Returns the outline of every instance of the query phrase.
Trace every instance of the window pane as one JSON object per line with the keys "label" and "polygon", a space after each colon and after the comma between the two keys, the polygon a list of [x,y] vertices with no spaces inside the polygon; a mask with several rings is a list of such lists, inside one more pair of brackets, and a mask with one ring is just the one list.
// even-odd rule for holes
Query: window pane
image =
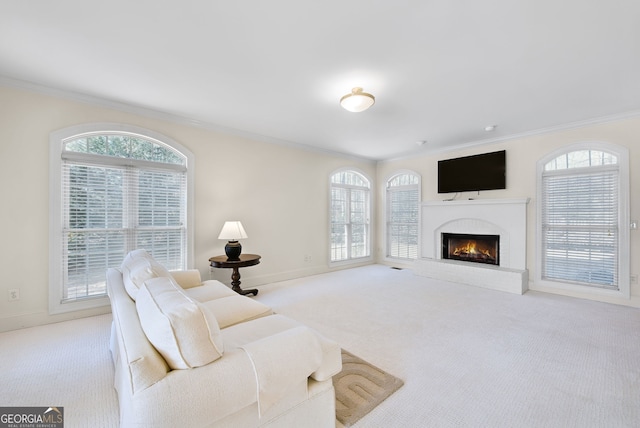
{"label": "window pane", "polygon": [[107,140],[106,136],[99,135],[97,136],[93,136],[87,137],[88,149],[88,153],[103,154],[107,154]]}
{"label": "window pane", "polygon": [[70,142],[66,144],[66,150],[85,153],[87,152],[87,143],[86,138],[81,138]]}
{"label": "window pane", "polygon": [[108,138],[108,155],[111,156],[126,158],[129,157],[129,137],[122,135],[109,135]]}
{"label": "window pane", "polygon": [[350,203],[350,219],[351,223],[357,223],[361,224],[366,222],[368,213],[366,195],[367,197],[367,192],[355,190],[350,191],[351,198]]}
{"label": "window pane", "polygon": [[86,297],[97,296],[106,294],[105,273],[107,268],[117,266],[122,262],[126,253],[125,244],[125,234],[123,230],[108,231],[69,231],[65,233],[66,260],[64,273],[66,288],[63,296],[65,300],[72,300]]}
{"label": "window pane", "polygon": [[367,226],[363,224],[353,224],[352,227],[351,254],[351,258],[357,258],[364,257],[368,256]]}
{"label": "window pane", "polygon": [[417,175],[411,174],[402,174],[396,176],[389,180],[388,185],[390,187],[405,186],[418,185],[419,183],[419,179]]}
{"label": "window pane", "polygon": [[123,197],[122,188],[123,170],[111,168],[77,165],[70,164],[65,175],[68,179],[67,196],[68,204],[67,219],[66,223],[70,229],[91,228],[122,227],[122,221]]}
{"label": "window pane", "polygon": [[347,219],[347,193],[346,189],[338,188],[331,188],[332,195],[331,208],[331,223],[346,223]]}
{"label": "window pane", "polygon": [[136,241],[136,248],[143,248],[150,252],[156,260],[170,270],[176,270],[184,268],[186,236],[186,229],[181,228],[175,229],[164,229],[138,230]]}
{"label": "window pane", "polygon": [[418,225],[398,225],[391,224],[389,227],[389,256],[399,258],[413,259],[417,258],[418,244],[417,240],[418,232]]}
{"label": "window pane", "polygon": [[138,204],[139,226],[176,226],[183,224],[182,213],[182,202],[184,191],[183,174],[179,173],[151,171],[139,171],[139,189]]}
{"label": "window pane", "polygon": [[186,158],[174,149],[163,145],[157,142],[148,140],[140,136],[135,136],[127,134],[111,134],[107,135],[92,135],[85,137],[73,139],[65,143],[63,151],[108,156],[118,158],[124,158],[179,165],[186,165]]}
{"label": "window pane", "polygon": [[337,184],[342,184],[352,186],[369,188],[369,184],[368,180],[361,175],[352,171],[344,171],[337,173],[332,176],[331,182]]}
{"label": "window pane", "polygon": [[616,230],[593,230],[578,228],[577,229],[553,230],[547,230],[544,237],[546,250],[544,264],[543,277],[547,279],[556,279],[589,284],[613,287],[617,284],[617,251],[618,235]]}
{"label": "window pane", "polygon": [[585,150],[587,149],[570,152],[562,155],[547,163],[544,169],[545,171],[560,170],[570,168],[581,168],[595,166],[613,165],[617,164],[617,157],[610,153],[594,150]]}
{"label": "window pane", "polygon": [[344,260],[348,259],[347,244],[347,226],[343,224],[332,224],[331,229],[331,260],[334,261]]}

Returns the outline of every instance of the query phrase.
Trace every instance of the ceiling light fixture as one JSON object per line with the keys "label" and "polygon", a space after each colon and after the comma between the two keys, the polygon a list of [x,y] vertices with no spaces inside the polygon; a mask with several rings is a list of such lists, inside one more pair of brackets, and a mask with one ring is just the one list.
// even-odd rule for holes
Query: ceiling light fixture
{"label": "ceiling light fixture", "polygon": [[484,129],[486,130],[484,131],[490,132],[495,130],[497,126],[498,125],[487,125]]}
{"label": "ceiling light fixture", "polygon": [[372,106],[375,102],[375,97],[368,93],[363,92],[363,89],[359,87],[355,87],[350,94],[345,95],[340,99],[340,103],[342,107],[351,112],[361,112],[367,109]]}

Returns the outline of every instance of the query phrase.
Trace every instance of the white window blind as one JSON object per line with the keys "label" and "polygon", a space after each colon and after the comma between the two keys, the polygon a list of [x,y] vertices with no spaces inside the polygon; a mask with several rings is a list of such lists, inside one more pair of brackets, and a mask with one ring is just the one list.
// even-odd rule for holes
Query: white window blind
{"label": "white window blind", "polygon": [[617,290],[619,281],[618,274],[619,224],[619,172],[613,156],[587,150],[564,155],[548,163],[542,177],[542,190],[541,213],[543,249],[542,279],[560,281]]}
{"label": "white window blind", "polygon": [[386,197],[387,211],[387,257],[406,259],[416,259],[418,254],[419,212],[419,176],[412,174],[399,174],[388,180]]}
{"label": "white window blind", "polygon": [[187,184],[186,159],[173,149],[140,136],[91,134],[68,139],[64,145],[62,155],[61,189],[62,193],[61,259],[62,302],[106,295],[105,273],[108,267],[118,267],[126,254],[135,248],[144,248],[169,269],[181,269],[186,267],[186,188]]}
{"label": "white window blind", "polygon": [[370,207],[370,193],[368,180],[361,175],[353,171],[341,171],[331,176],[331,211],[330,215],[331,221],[331,252],[330,257],[332,262],[343,261],[370,256],[370,233],[369,229]]}

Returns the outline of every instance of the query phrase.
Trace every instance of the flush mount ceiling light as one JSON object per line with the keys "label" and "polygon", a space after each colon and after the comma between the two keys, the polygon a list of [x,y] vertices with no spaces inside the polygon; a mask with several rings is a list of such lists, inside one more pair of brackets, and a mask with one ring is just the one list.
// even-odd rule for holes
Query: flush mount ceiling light
{"label": "flush mount ceiling light", "polygon": [[345,95],[340,99],[340,103],[342,107],[351,112],[361,112],[367,109],[372,106],[375,102],[375,97],[368,93],[363,92],[363,89],[359,87],[355,87],[350,94]]}

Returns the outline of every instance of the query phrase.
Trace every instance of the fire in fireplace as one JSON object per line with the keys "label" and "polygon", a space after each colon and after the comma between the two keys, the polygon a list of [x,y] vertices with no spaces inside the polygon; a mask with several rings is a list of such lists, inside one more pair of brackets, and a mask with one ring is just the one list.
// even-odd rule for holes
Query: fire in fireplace
{"label": "fire in fireplace", "polygon": [[442,233],[442,258],[445,259],[459,260],[469,262],[499,265],[499,235],[453,234],[455,233]]}

